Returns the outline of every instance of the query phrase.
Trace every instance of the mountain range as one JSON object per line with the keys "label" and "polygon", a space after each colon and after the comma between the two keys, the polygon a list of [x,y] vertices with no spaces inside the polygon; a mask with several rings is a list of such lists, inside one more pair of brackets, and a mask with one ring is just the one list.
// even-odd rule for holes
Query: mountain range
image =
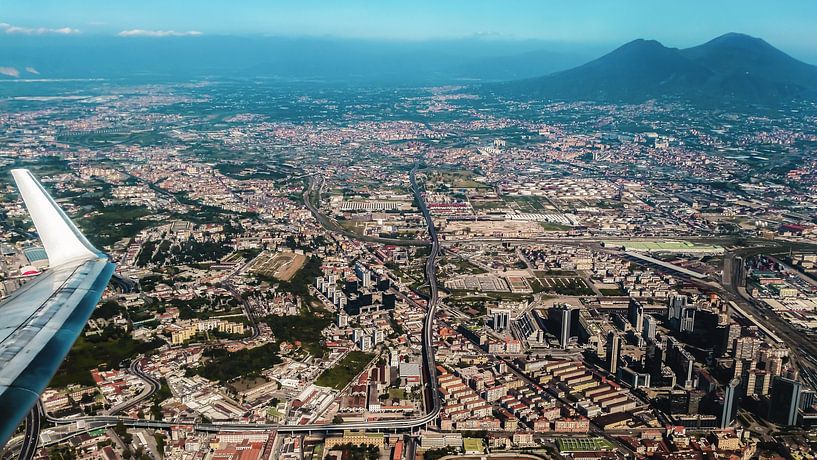
{"label": "mountain range", "polygon": [[640,39],[632,41],[599,58],[577,67],[540,77],[498,84],[487,88],[502,94],[514,97],[562,100],[585,100],[611,102],[638,102],[658,98],[672,98],[704,104],[720,104],[725,102],[766,105],[784,103],[799,99],[817,99],[817,67],[795,59],[761,39],[738,33],[729,33],[698,46],[684,49],[670,48],[656,41]]}
{"label": "mountain range", "polygon": [[486,91],[521,100],[539,99],[572,101],[637,102],[661,98],[691,101],[705,106],[729,103],[772,106],[800,99],[817,99],[817,67],[793,58],[763,40],[742,34],[728,33],[696,47],[681,49],[667,47],[657,41],[640,39],[628,43],[596,59],[587,61],[601,52],[596,46],[559,44],[554,42],[471,39],[412,42],[322,38],[250,37],[223,36],[148,38],[108,37],[0,36],[0,80],[71,78],[130,78],[166,80],[186,80],[202,78],[269,78],[290,81],[398,85],[480,84]]}

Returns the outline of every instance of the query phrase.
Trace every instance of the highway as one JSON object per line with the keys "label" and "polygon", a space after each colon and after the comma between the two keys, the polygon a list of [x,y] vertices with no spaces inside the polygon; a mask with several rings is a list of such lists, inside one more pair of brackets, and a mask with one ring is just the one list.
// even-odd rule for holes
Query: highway
{"label": "highway", "polygon": [[431,216],[416,180],[417,165],[410,171],[410,181],[413,193],[427,224],[429,236],[432,242],[432,247],[425,267],[426,279],[430,293],[424,326],[422,342],[423,344],[424,378],[426,393],[426,412],[435,414],[435,419],[441,408],[439,393],[437,389],[437,377],[433,346],[433,330],[434,316],[439,303],[439,295],[436,274],[436,264],[440,249],[438,235]]}
{"label": "highway", "polygon": [[[416,167],[410,173],[411,186],[427,224],[432,243],[432,248],[425,266],[425,272],[430,295],[428,300],[422,335],[423,368],[425,387],[425,415],[416,418],[406,419],[334,424],[317,424],[295,425],[232,423],[170,422],[138,419],[110,415],[64,418],[46,417],[49,422],[60,425],[64,425],[79,422],[81,426],[77,430],[57,439],[52,439],[43,445],[51,445],[79,434],[105,427],[112,427],[119,423],[129,427],[163,429],[181,426],[187,426],[197,431],[206,432],[233,431],[276,431],[284,434],[341,432],[345,430],[396,431],[410,430],[425,426],[437,419],[441,410],[441,401],[439,396],[433,339],[434,319],[439,303],[439,295],[436,274],[436,264],[440,249],[437,233],[415,177]],[[152,378],[142,373],[136,373],[142,377]]]}
{"label": "highway", "polygon": [[252,333],[249,339],[256,339],[260,334],[260,330],[258,326],[252,309],[248,302],[235,288],[230,281],[229,282],[229,277],[219,284],[225,289],[228,290],[241,306],[250,323]]}
{"label": "highway", "polygon": [[39,446],[39,439],[43,410],[42,404],[39,399],[26,418],[26,428],[22,447],[19,456],[19,460],[29,460],[33,459]]}
{"label": "highway", "polygon": [[112,407],[108,411],[108,415],[114,415],[130,408],[142,401],[152,396],[160,387],[160,382],[153,377],[143,372],[141,368],[141,362],[142,358],[139,357],[131,361],[129,368],[130,373],[137,376],[145,382],[145,389],[137,396],[129,400]]}
{"label": "highway", "polygon": [[261,334],[255,317],[251,307],[246,299],[242,296],[231,282],[232,278],[242,271],[251,264],[253,259],[251,259],[239,265],[228,274],[218,285],[231,293],[231,294],[241,306],[250,323],[252,330],[252,334],[248,339],[255,339]]}

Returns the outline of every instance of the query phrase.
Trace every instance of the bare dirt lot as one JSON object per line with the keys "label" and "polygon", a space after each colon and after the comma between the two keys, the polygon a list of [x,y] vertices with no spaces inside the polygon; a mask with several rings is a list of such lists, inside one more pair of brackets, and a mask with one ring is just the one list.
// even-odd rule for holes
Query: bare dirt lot
{"label": "bare dirt lot", "polygon": [[304,265],[306,258],[303,254],[299,254],[285,251],[286,252],[265,252],[259,255],[253,262],[248,271],[262,274],[268,276],[284,281],[290,280],[299,269]]}

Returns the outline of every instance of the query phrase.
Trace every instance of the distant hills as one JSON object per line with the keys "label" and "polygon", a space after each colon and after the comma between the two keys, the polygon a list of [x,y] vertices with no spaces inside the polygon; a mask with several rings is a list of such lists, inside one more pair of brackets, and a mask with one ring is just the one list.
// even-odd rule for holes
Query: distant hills
{"label": "distant hills", "polygon": [[688,49],[669,48],[654,40],[634,40],[588,63],[590,57],[601,55],[599,47],[532,40],[456,39],[417,42],[303,37],[217,36],[142,38],[87,36],[65,37],[0,35],[0,80],[90,78],[187,81],[204,78],[268,79],[275,82],[302,82],[399,86],[465,85],[478,84],[487,91],[518,99],[587,100],[617,102],[640,102],[656,98],[685,99],[702,105],[729,102],[741,104],[774,105],[798,99],[817,98],[817,67],[801,62],[758,38],[732,32]]}
{"label": "distant hills", "polygon": [[420,41],[373,40],[320,37],[204,36],[183,37],[17,36],[0,34],[0,80],[67,78],[137,78],[141,79],[264,78],[325,83],[350,83],[400,85],[464,84],[529,78],[570,68],[598,55],[598,46],[569,45],[535,40],[456,39]]}
{"label": "distant hills", "polygon": [[777,49],[761,39],[738,33],[728,33],[701,45],[685,49],[669,48],[654,40],[634,40],[599,58],[577,67],[540,77],[503,83],[487,87],[501,94],[523,98],[539,98],[559,100],[584,100],[618,102],[640,102],[656,98],[676,98],[703,104],[717,104],[725,102],[766,105],[783,103],[802,98],[817,99],[817,67],[800,61]]}

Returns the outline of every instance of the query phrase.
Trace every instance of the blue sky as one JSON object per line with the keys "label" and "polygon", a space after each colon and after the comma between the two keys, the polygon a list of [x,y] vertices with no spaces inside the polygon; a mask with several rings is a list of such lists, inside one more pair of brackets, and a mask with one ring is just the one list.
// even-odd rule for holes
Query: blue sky
{"label": "blue sky", "polygon": [[653,0],[584,0],[562,1],[530,0],[380,0],[372,1],[350,0],[242,0],[238,1],[194,0],[0,0],[0,34],[154,35],[233,35],[326,36],[412,40],[482,36],[506,39],[535,39],[575,43],[618,44],[637,38],[654,38],[670,46],[682,47],[698,44],[723,33],[734,31],[762,37],[771,43],[795,54],[817,55],[817,0],[770,1],[700,0],[669,1]]}

